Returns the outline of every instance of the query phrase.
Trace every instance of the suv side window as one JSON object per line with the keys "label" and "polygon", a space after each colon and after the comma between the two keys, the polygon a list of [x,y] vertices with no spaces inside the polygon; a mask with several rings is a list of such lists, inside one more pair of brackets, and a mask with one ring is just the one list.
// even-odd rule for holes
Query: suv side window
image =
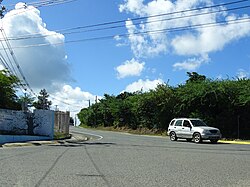
{"label": "suv side window", "polygon": [[184,120],[177,120],[175,124],[175,126],[182,126],[182,121]]}
{"label": "suv side window", "polygon": [[190,122],[188,120],[184,120],[183,126],[186,127],[191,127]]}

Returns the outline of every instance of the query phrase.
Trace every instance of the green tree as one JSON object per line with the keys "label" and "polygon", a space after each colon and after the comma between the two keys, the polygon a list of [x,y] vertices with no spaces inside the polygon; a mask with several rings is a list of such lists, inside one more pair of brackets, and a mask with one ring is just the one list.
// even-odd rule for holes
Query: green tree
{"label": "green tree", "polygon": [[42,89],[39,94],[38,96],[38,100],[37,101],[33,103],[33,106],[37,109],[49,110],[51,105],[52,105],[52,102],[48,100],[49,95],[45,89]]}
{"label": "green tree", "polygon": [[206,76],[198,74],[197,72],[187,72],[187,74],[189,78],[186,82],[188,83],[193,82],[201,82],[206,80]]}
{"label": "green tree", "polygon": [[[5,13],[6,13],[6,9],[4,5],[3,7],[1,4],[0,10],[0,18],[2,19],[3,18]],[[0,0],[0,5],[2,2],[4,0]]]}
{"label": "green tree", "polygon": [[[249,124],[250,118],[250,79],[226,80],[217,80],[207,79],[205,75],[200,75],[195,72],[187,73],[188,77],[187,83],[175,87],[171,87],[164,84],[158,85],[156,89],[144,93],[140,92],[130,93],[125,92],[118,95],[117,96],[105,94],[101,100],[90,107],[82,110],[78,115],[79,118],[82,124],[86,124],[90,126],[103,126],[126,127],[134,129],[143,127],[145,128],[163,131],[166,130],[171,119],[179,117],[188,117],[201,118],[209,125],[217,127],[221,130],[223,137],[230,138],[250,138],[250,128]],[[237,132],[239,128],[240,133]]]}
{"label": "green tree", "polygon": [[28,94],[23,95],[25,96],[19,96],[18,103],[20,103],[22,107],[23,110],[26,111],[28,110],[28,107],[32,107],[34,102],[34,100],[35,98]]}
{"label": "green tree", "polygon": [[15,88],[16,88],[19,82],[18,78],[12,75],[6,74],[8,73],[4,70],[1,70],[0,73],[0,108],[9,109],[21,110],[21,106],[18,102],[18,97],[17,97]]}

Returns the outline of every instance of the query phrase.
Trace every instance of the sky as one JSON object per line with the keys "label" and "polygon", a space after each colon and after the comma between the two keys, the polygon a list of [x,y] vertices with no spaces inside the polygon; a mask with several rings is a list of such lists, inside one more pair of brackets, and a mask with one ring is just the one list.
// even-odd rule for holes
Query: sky
{"label": "sky", "polygon": [[[14,55],[23,75],[33,91],[38,94],[41,89],[45,88],[51,96],[53,110],[56,106],[61,110],[68,110],[75,114],[88,105],[95,102],[96,98],[101,99],[104,94],[117,95],[124,91],[133,92],[140,90],[145,92],[154,88],[159,84],[165,83],[175,87],[186,82],[187,78],[187,72],[196,72],[213,79],[221,79],[250,78],[250,34],[249,1],[232,0],[228,1],[222,0],[108,0],[46,0],[8,1],[4,0],[2,4],[8,9],[5,15],[1,20],[0,49],[1,56],[11,68],[11,62],[13,55],[8,55],[6,37],[9,42]],[[4,68],[0,62],[0,69]],[[15,61],[12,63],[15,69]],[[20,75],[20,80],[24,78]]]}

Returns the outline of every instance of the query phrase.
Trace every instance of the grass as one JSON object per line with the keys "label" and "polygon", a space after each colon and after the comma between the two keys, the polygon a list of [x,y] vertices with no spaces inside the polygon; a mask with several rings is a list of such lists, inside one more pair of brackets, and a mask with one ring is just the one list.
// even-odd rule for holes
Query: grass
{"label": "grass", "polygon": [[67,139],[71,138],[71,134],[69,134],[58,132],[54,132],[54,140],[58,140]]}
{"label": "grass", "polygon": [[[81,123],[80,127],[86,128],[88,129],[92,129],[108,131],[122,132],[134,134],[143,135],[161,136],[167,136],[167,131],[160,131],[156,129],[139,128],[134,130],[127,127],[116,127],[112,126],[108,127],[101,126],[95,127],[91,127],[86,125],[82,125]],[[250,144],[250,140],[241,139],[227,138],[223,138],[220,140],[227,141],[245,142],[249,142]]]}
{"label": "grass", "polygon": [[153,129],[141,128],[133,129],[126,127],[116,127],[112,126],[108,127],[100,126],[96,127],[92,127],[85,125],[81,125],[79,126],[85,128],[89,129],[92,129],[108,131],[122,132],[134,134],[143,135],[161,136],[167,136],[166,131],[161,131],[157,129]]}

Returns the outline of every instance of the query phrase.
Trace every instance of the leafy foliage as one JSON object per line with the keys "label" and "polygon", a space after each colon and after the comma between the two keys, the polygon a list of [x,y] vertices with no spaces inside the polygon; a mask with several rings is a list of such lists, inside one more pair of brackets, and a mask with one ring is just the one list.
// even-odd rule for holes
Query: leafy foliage
{"label": "leafy foliage", "polygon": [[118,95],[119,96],[112,96],[105,94],[103,99],[88,108],[84,108],[78,115],[79,118],[82,124],[94,127],[99,126],[104,126],[125,127],[135,129],[141,128],[156,129],[163,131],[167,129],[169,123],[172,118],[181,117],[193,117],[203,119],[208,125],[220,128],[224,137],[233,138],[238,138],[238,128],[240,128],[240,138],[250,138],[250,79],[226,80],[212,80],[208,79],[203,75],[194,72],[192,73],[187,73],[189,78],[184,85],[180,85],[176,87],[171,87],[165,84],[160,85],[154,90],[144,93],[139,92],[131,93],[126,92]]}
{"label": "leafy foliage", "polygon": [[6,71],[2,70],[0,72],[0,108],[8,109],[12,109],[16,110],[21,109],[21,105],[17,102],[18,98],[16,94],[15,95],[16,90],[15,89],[17,85],[19,82],[18,78],[12,75],[8,75]]}
{"label": "leafy foliage", "polygon": [[45,89],[42,89],[39,94],[38,97],[38,101],[34,102],[33,105],[36,109],[38,109],[49,110],[51,105],[52,105],[52,102],[48,100],[49,95]]}

